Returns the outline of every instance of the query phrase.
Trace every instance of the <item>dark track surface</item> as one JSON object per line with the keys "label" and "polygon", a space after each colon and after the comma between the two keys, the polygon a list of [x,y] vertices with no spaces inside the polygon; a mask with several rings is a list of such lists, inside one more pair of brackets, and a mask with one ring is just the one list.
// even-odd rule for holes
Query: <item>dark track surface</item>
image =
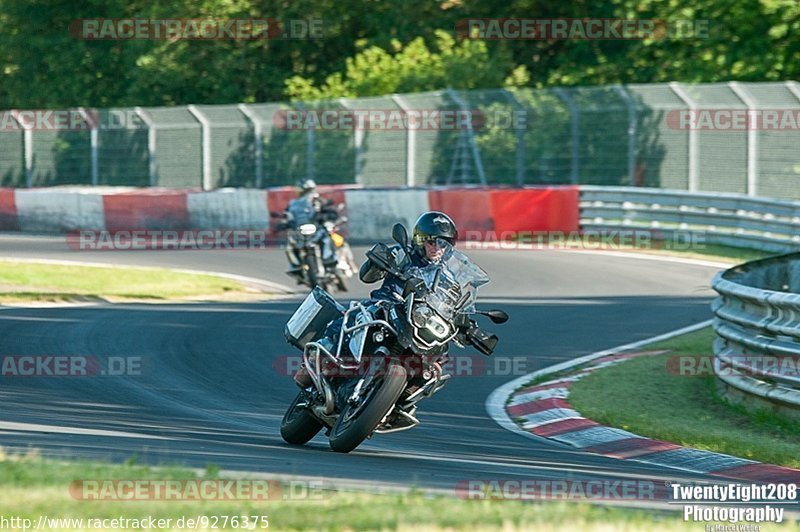
{"label": "dark track surface", "polygon": [[[34,446],[49,454],[126,459],[134,454],[150,463],[177,463],[200,467],[213,463],[229,469],[452,489],[459,480],[479,478],[646,478],[674,479],[690,477],[667,469],[586,454],[521,437],[499,427],[485,412],[484,403],[490,392],[516,375],[487,375],[454,377],[443,391],[420,405],[421,426],[406,432],[376,437],[349,455],[333,454],[322,434],[303,447],[285,445],[278,434],[279,420],[297,388],[274,361],[282,356],[298,354],[283,341],[283,325],[297,304],[298,298],[260,303],[137,304],[39,308],[7,308],[0,310],[0,355],[142,356],[143,374],[121,377],[0,377],[0,445],[9,448]],[[496,356],[514,359],[528,372],[592,352],[656,335],[709,319],[713,268],[625,257],[553,251],[467,251],[494,279],[481,293],[487,307],[503,307],[512,317],[505,326],[493,326],[502,338]],[[60,238],[1,235],[0,258],[26,257],[200,269],[252,276],[289,285],[281,251],[71,252]],[[361,284],[345,296],[364,297],[369,289]],[[364,247],[355,249],[357,260],[363,258]]]}

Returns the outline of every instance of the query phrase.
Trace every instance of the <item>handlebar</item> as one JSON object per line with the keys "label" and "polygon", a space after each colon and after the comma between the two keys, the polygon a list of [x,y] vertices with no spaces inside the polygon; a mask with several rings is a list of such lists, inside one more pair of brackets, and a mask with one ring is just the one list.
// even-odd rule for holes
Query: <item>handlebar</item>
{"label": "handlebar", "polygon": [[409,281],[408,277],[394,265],[389,262],[389,257],[387,257],[388,248],[383,244],[376,244],[375,246],[366,252],[367,258],[380,268],[403,281]]}

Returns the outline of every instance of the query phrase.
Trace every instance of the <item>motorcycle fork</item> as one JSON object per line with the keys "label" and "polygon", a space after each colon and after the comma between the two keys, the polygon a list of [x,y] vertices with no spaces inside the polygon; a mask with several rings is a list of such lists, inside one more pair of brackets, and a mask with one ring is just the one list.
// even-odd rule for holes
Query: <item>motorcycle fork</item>
{"label": "motorcycle fork", "polygon": [[293,266],[300,266],[302,263],[299,256],[299,250],[292,245],[287,245],[285,251],[287,258],[288,262]]}

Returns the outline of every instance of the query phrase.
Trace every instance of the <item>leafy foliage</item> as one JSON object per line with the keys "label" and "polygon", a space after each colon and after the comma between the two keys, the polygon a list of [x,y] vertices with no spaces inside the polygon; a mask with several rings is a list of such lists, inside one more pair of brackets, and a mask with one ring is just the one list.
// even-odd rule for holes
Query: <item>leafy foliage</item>
{"label": "leafy foliage", "polygon": [[[439,89],[444,87],[467,88],[604,84],[682,80],[688,82],[791,80],[800,75],[800,4],[794,0],[617,0],[558,2],[551,0],[512,0],[506,3],[475,0],[410,0],[402,3],[379,0],[166,0],[154,3],[137,0],[0,0],[0,72],[0,107],[7,108],[156,105],[274,101],[296,98],[329,98]],[[226,40],[122,40],[94,41],[78,39],[69,32],[70,23],[83,18],[232,18],[321,19],[324,39]],[[655,19],[672,28],[689,25],[692,29],[674,37],[645,40],[533,40],[499,41],[457,40],[454,29],[460,19],[508,17],[569,18],[600,17]]]}

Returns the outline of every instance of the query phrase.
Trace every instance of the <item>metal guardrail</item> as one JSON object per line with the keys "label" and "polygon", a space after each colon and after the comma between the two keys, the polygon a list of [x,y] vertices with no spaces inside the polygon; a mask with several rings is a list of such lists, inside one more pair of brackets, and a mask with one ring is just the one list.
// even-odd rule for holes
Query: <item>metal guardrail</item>
{"label": "metal guardrail", "polygon": [[580,186],[580,223],[583,230],[642,230],[661,233],[666,239],[678,233],[697,233],[703,235],[705,242],[781,253],[800,249],[800,201],[779,200],[726,193],[692,193],[680,190],[625,187]]}
{"label": "metal guardrail", "polygon": [[[715,372],[727,396],[735,400],[744,398],[749,403],[759,403],[800,417],[800,251],[746,263],[717,274],[711,284],[719,295],[712,304],[716,337],[713,346]],[[580,220],[583,231],[647,231],[658,237],[673,238],[679,233],[701,233],[706,242],[781,253],[800,250],[800,202],[750,197],[736,194],[694,193],[678,190],[582,186],[580,194]]]}
{"label": "metal guardrail", "polygon": [[784,410],[794,409],[800,416],[800,301],[800,289],[800,252],[745,263],[717,274],[711,285],[720,295],[713,303],[715,338],[713,349],[715,355],[714,368],[718,378],[727,386],[749,396],[765,400]]}

